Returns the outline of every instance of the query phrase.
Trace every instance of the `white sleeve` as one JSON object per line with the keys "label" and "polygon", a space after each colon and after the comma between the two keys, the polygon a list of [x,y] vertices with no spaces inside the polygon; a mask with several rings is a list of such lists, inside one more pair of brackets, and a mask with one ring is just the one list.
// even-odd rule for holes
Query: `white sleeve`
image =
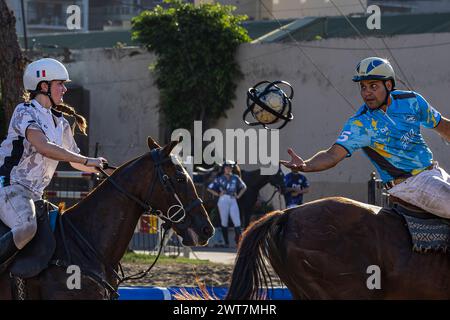
{"label": "white sleeve", "polygon": [[19,136],[26,137],[26,130],[30,128],[31,129],[40,130],[44,132],[41,127],[37,121],[33,116],[31,112],[29,112],[23,107],[18,107],[14,112],[11,121],[10,126]]}

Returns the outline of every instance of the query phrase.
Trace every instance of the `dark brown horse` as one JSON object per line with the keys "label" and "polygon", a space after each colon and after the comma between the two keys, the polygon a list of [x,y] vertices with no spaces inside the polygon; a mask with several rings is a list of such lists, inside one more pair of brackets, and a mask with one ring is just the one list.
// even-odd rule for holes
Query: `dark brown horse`
{"label": "dark brown horse", "polygon": [[[261,289],[270,280],[264,260],[268,260],[281,281],[286,284],[295,299],[450,299],[450,255],[442,253],[417,253],[412,251],[411,239],[402,217],[392,214],[378,213],[380,208],[371,206],[345,198],[329,198],[308,203],[289,210],[272,212],[251,225],[245,232],[239,249],[227,299],[250,299],[261,298]],[[373,266],[378,267],[380,278],[378,287],[371,286],[375,270]]]}
{"label": "dark brown horse", "polygon": [[[149,137],[148,140],[149,152],[121,166],[107,179],[79,203],[64,212],[60,221],[64,221],[64,228],[57,228],[55,236],[57,244],[54,258],[67,262],[60,265],[52,265],[33,278],[26,280],[27,297],[33,299],[105,299],[111,296],[111,289],[108,284],[117,290],[117,280],[114,275],[119,263],[127,248],[139,218],[144,211],[149,210],[159,215],[161,219],[169,222],[178,235],[182,237],[184,246],[205,245],[213,233],[213,228],[209,220],[208,215],[200,201],[192,181],[187,173],[177,161],[171,161],[170,152],[178,142],[173,142],[162,148]],[[69,277],[67,264],[80,266],[81,272],[81,289],[68,289],[67,282]],[[4,273],[0,278],[0,299],[12,299],[11,282],[8,274]]]}

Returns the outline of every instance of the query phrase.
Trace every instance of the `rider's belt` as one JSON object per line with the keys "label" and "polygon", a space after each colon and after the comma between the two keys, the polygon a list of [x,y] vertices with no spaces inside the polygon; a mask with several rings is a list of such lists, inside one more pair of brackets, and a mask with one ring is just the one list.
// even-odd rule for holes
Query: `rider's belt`
{"label": "rider's belt", "polygon": [[226,193],[223,195],[226,195],[233,198],[235,197],[235,193]]}
{"label": "rider's belt", "polygon": [[[388,190],[399,184],[403,182],[414,175],[413,174],[408,174],[390,181],[385,183],[384,186],[386,189],[387,190]],[[416,175],[426,170],[431,170],[434,168],[434,164],[432,164],[416,174],[415,175]]]}

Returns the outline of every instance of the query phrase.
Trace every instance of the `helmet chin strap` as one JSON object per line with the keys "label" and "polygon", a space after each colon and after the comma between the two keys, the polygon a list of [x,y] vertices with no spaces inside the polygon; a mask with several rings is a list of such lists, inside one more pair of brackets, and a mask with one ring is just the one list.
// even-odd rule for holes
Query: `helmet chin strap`
{"label": "helmet chin strap", "polygon": [[39,90],[38,93],[45,95],[49,98],[51,103],[51,107],[54,108],[56,105],[51,95],[51,81],[46,81],[46,82],[48,85],[48,91],[46,92],[41,91],[43,90]]}

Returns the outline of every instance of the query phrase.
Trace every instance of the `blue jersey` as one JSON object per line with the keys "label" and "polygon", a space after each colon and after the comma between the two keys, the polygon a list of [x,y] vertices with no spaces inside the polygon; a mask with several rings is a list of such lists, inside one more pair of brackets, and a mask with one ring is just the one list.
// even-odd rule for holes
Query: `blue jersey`
{"label": "blue jersey", "polygon": [[220,193],[220,192],[224,191],[226,195],[227,194],[233,196],[237,194],[241,189],[246,187],[246,185],[238,175],[232,174],[229,179],[224,175],[222,175],[216,178],[213,182],[208,185],[208,188]]}
{"label": "blue jersey", "polygon": [[360,108],[356,114],[347,121],[340,136],[335,143],[347,149],[348,156],[361,147],[376,168],[384,182],[406,175],[417,174],[432,164],[433,156],[420,131],[420,126],[428,128],[435,128],[441,120],[441,114],[436,110],[417,92],[396,90],[391,93],[391,103],[388,107],[386,112],[380,109],[372,110],[365,105]]}
{"label": "blue jersey", "polygon": [[[309,188],[309,184],[306,177],[304,175],[297,173],[289,172],[291,173],[286,174],[284,178],[284,180],[286,188],[290,188],[301,187],[301,189]],[[291,192],[287,192],[285,195],[286,206],[293,205],[299,205],[303,203],[303,194],[299,194],[295,196],[293,196]]]}

